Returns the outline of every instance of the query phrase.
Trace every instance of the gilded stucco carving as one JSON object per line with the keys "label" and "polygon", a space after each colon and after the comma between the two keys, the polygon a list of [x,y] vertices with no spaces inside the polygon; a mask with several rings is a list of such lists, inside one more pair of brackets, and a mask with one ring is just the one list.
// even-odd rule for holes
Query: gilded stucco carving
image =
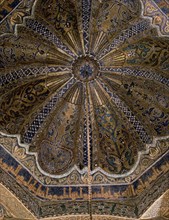
{"label": "gilded stucco carving", "polygon": [[30,219],[32,220],[36,218],[24,207],[24,206],[8,189],[1,184],[0,185],[0,219],[5,220],[11,219],[12,220],[16,218],[21,219]]}
{"label": "gilded stucco carving", "polygon": [[[91,215],[90,219],[95,215],[112,215],[139,218],[145,211],[168,187],[169,111],[169,43],[167,27],[168,23],[168,3],[164,0],[159,1],[119,0],[63,0],[38,0],[34,1],[20,0],[0,1],[0,137],[0,146],[1,182],[12,191],[37,218],[41,218],[64,215]],[[157,19],[162,20],[157,25]]]}

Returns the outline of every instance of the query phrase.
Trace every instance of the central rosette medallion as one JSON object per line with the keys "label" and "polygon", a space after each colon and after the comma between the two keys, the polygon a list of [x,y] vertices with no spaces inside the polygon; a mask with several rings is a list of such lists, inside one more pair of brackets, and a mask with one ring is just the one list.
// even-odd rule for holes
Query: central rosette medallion
{"label": "central rosette medallion", "polygon": [[91,56],[82,56],[80,57],[74,61],[73,66],[73,73],[75,77],[76,78],[81,81],[87,82],[93,80],[98,76],[99,70],[99,64],[96,59]]}

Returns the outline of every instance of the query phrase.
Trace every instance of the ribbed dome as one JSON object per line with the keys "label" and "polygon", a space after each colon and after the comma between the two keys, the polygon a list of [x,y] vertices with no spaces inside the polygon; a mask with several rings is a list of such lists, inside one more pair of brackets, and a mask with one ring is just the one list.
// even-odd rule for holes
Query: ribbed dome
{"label": "ribbed dome", "polygon": [[124,174],[131,170],[138,160],[138,153],[146,150],[146,145],[152,143],[154,137],[162,137],[168,134],[169,119],[168,115],[169,99],[168,85],[169,55],[168,39],[153,36],[153,32],[148,21],[139,19],[141,4],[137,1],[111,1],[101,2],[93,0],[90,22],[85,11],[79,10],[86,5],[80,7],[80,3],[73,1],[38,1],[35,7],[34,17],[36,21],[29,18],[25,18],[25,25],[17,27],[17,36],[3,37],[1,45],[1,68],[12,69],[10,73],[1,76],[2,87],[0,125],[3,132],[10,134],[20,134],[22,143],[30,145],[29,151],[37,152],[39,166],[47,173],[56,175],[68,172],[75,164],[80,170],[89,165],[93,171],[97,166],[111,174]]}
{"label": "ribbed dome", "polygon": [[[143,170],[142,168],[144,159],[153,152],[157,152],[154,162],[161,157],[164,152],[156,148],[159,143],[166,140],[169,133],[169,39],[167,35],[167,29],[163,30],[152,25],[151,19],[143,16],[143,5],[145,10],[144,15],[151,17],[152,13],[146,14],[147,7],[138,0],[38,0],[19,11],[19,9],[9,18],[10,26],[9,30],[0,35],[0,131],[3,136],[17,137],[19,148],[25,149],[27,157],[33,156],[42,182],[48,183],[46,177],[54,178],[54,184],[60,181],[69,184],[68,180],[61,179],[76,174],[76,178],[72,180],[73,184],[85,184],[90,185],[94,184],[130,182],[141,175],[151,165],[148,161]],[[41,177],[45,176],[45,180]]]}

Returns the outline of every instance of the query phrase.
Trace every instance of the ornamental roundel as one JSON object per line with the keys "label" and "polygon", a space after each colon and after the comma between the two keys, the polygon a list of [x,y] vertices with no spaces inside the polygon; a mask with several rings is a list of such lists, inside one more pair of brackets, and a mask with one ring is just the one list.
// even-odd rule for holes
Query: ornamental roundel
{"label": "ornamental roundel", "polygon": [[[1,137],[17,139],[18,146],[11,149],[11,153],[16,159],[19,152],[25,151],[25,155],[20,160],[28,170],[36,167],[39,177],[45,176],[45,184],[49,183],[46,178],[54,178],[56,182],[61,180],[66,184],[62,178],[77,174],[82,177],[79,181],[74,177],[74,183],[89,184],[105,181],[109,184],[124,180],[129,182],[140,175],[141,164],[148,164],[145,170],[166,152],[165,144],[169,134],[169,40],[167,36],[168,32],[159,34],[160,29],[153,25],[149,15],[150,10],[147,5],[152,1],[127,0],[78,0],[47,0],[25,1],[10,1],[10,3],[0,1],[5,10],[0,10],[0,127]],[[28,161],[31,157],[33,165],[29,166]],[[155,157],[154,161],[150,162],[147,158]]]}

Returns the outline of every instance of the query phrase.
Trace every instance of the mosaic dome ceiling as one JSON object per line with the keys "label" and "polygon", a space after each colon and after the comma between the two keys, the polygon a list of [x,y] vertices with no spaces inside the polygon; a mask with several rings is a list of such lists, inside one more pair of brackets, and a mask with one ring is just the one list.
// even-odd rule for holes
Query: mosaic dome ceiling
{"label": "mosaic dome ceiling", "polygon": [[124,216],[136,218],[141,216],[145,211],[168,187],[169,114],[169,3],[165,0],[79,0],[16,0],[4,1],[0,0],[0,7],[0,161],[1,167],[0,176],[1,182],[15,194],[36,217],[44,217],[76,214],[78,215],[89,214],[92,220],[92,215],[111,215]]}

